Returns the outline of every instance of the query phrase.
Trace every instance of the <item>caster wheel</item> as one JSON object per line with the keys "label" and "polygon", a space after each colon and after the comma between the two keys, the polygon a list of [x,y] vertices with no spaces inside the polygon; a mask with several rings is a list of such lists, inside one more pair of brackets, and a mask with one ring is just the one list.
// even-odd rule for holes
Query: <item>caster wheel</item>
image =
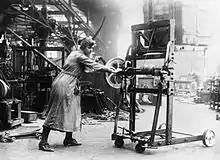
{"label": "caster wheel", "polygon": [[6,143],[7,141],[7,139],[6,138],[2,138],[0,141],[1,142]]}
{"label": "caster wheel", "polygon": [[16,138],[14,137],[7,137],[6,140],[7,138],[7,142],[14,142]]}
{"label": "caster wheel", "polygon": [[41,138],[41,133],[37,133],[36,132],[35,137],[40,140]]}
{"label": "caster wheel", "polygon": [[115,140],[115,146],[118,148],[122,148],[124,144],[124,140],[122,139],[119,139]]}
{"label": "caster wheel", "polygon": [[135,148],[135,151],[138,153],[143,153],[145,151],[145,147],[144,149],[143,144],[139,143],[138,143]]}
{"label": "caster wheel", "polygon": [[41,135],[37,135],[36,138],[36,139],[41,140],[42,138],[42,136]]}
{"label": "caster wheel", "polygon": [[215,135],[214,131],[210,130],[206,130],[203,134],[203,140],[202,140],[204,145],[207,147],[210,147],[214,145],[215,143]]}
{"label": "caster wheel", "polygon": [[12,137],[12,140],[15,141],[16,139],[16,137]]}

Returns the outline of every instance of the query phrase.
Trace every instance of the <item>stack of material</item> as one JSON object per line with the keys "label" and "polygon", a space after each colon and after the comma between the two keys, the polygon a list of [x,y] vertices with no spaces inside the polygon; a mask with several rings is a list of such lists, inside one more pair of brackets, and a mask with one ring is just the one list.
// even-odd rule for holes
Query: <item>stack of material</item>
{"label": "stack of material", "polygon": [[[88,113],[101,114],[105,114],[105,111],[108,111],[115,112],[117,107],[118,103],[114,102],[108,97],[105,94],[102,90],[91,87],[91,83],[87,82],[88,83],[84,82],[81,85],[81,97],[82,113]],[[129,112],[130,110],[130,103],[129,96],[126,96],[126,97],[121,104],[120,108],[121,110]],[[143,110],[138,102],[136,102],[136,112],[143,112]]]}
{"label": "stack of material", "polygon": [[97,114],[103,114],[104,112],[104,110],[114,111],[116,106],[116,104],[108,97],[104,94],[104,92],[99,89],[92,87],[91,82],[85,81],[84,82],[80,82],[81,88],[81,96],[82,112],[85,113],[89,113],[91,112]]}
{"label": "stack of material", "polygon": [[[83,114],[82,119],[84,119],[84,122],[88,122],[88,120],[97,120],[99,122],[103,122],[108,121],[106,122],[111,122],[115,120],[115,115],[116,113],[114,112],[105,110],[103,114],[99,114],[99,115],[92,113]],[[121,121],[127,121],[129,118],[129,114],[127,112],[123,111],[122,111],[120,112],[119,113],[118,120]]]}
{"label": "stack of material", "polygon": [[98,107],[99,105],[99,110],[98,112],[102,114],[103,112],[104,114],[104,110],[113,111],[115,111],[116,105],[111,99],[106,96],[105,96],[104,92],[98,91],[93,91],[93,95],[95,96]]}

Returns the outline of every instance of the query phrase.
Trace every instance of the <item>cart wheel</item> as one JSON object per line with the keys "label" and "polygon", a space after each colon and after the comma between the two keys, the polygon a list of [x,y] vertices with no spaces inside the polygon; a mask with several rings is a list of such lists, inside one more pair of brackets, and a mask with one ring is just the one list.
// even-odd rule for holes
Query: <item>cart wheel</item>
{"label": "cart wheel", "polygon": [[8,137],[6,138],[7,142],[14,142],[15,141],[15,137]]}
{"label": "cart wheel", "polygon": [[37,137],[38,140],[41,140],[42,138],[41,134],[40,136]]}
{"label": "cart wheel", "polygon": [[204,145],[207,147],[210,147],[214,145],[215,143],[215,135],[214,131],[210,130],[206,130],[203,134],[203,140],[202,140]]}
{"label": "cart wheel", "polygon": [[116,139],[115,142],[115,146],[118,148],[122,148],[124,144],[124,140],[120,138],[121,139]]}
{"label": "cart wheel", "polygon": [[138,153],[143,153],[145,150],[145,148],[144,148],[142,143],[138,143],[135,148],[135,151]]}
{"label": "cart wheel", "polygon": [[41,140],[42,136],[41,137],[41,133],[35,133],[35,137],[39,140]]}
{"label": "cart wheel", "polygon": [[6,143],[7,141],[7,139],[5,138],[1,138],[0,142]]}
{"label": "cart wheel", "polygon": [[11,137],[11,138],[14,142],[16,139],[16,137]]}

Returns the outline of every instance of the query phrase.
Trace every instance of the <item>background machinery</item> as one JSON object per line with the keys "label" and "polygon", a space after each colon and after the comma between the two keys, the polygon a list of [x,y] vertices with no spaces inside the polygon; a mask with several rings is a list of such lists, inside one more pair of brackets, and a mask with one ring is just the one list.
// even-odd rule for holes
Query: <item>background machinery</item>
{"label": "background machinery", "polygon": [[[66,1],[64,0],[4,0],[0,2],[0,77],[0,85],[1,89],[0,102],[1,106],[0,107],[0,129],[9,129],[24,122],[23,117],[26,111],[35,112],[43,119],[49,98],[50,88],[53,80],[60,71],[64,63],[65,58],[68,56],[72,49],[77,50],[78,48],[78,41],[81,37],[88,36],[94,37],[97,43],[95,50],[96,53],[101,56],[105,54],[105,43],[99,38],[100,25],[101,21],[94,23],[98,31],[97,33],[91,26],[91,17],[87,16],[76,7],[76,3],[84,8],[86,8],[78,1],[74,2],[71,0]],[[114,101],[116,89],[112,88],[105,83],[103,75],[97,75],[99,78],[102,76],[102,83],[94,84],[95,88],[104,88],[105,93]],[[90,81],[95,82],[95,74],[90,74],[90,76],[84,78],[85,81]]]}

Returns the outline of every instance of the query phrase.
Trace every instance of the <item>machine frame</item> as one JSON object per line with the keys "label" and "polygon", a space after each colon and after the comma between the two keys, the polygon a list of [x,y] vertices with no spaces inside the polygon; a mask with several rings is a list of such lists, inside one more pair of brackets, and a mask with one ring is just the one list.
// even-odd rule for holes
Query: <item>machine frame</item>
{"label": "machine frame", "polygon": [[[173,131],[172,125],[173,123],[173,108],[174,86],[174,68],[173,64],[174,58],[174,30],[175,22],[172,18],[171,20],[166,20],[155,22],[151,22],[143,24],[135,25],[131,27],[132,36],[131,55],[126,55],[126,60],[129,60],[131,63],[131,67],[126,67],[116,74],[121,77],[122,81],[120,89],[120,100],[118,106],[117,104],[114,126],[114,130],[111,139],[115,141],[115,146],[119,148],[123,147],[124,143],[124,139],[129,139],[133,142],[138,142],[135,148],[137,153],[141,153],[145,151],[145,148],[156,148],[162,146],[199,141],[203,141],[204,145],[208,147],[214,145],[215,133],[211,130],[206,130],[203,134],[199,135],[194,135],[186,133],[177,132]],[[135,117],[136,93],[152,93],[157,94],[157,100],[154,113],[153,120],[152,128],[150,131],[146,131],[136,132],[135,129],[136,121]],[[162,27],[168,27],[169,37],[166,48],[158,49],[153,50],[151,47],[153,39],[154,31]],[[129,93],[130,95],[130,101],[129,124],[129,128],[122,127],[118,126],[118,118],[120,110],[120,107],[126,94]],[[160,81],[157,88],[136,88],[136,75],[147,75],[160,76]],[[137,68],[137,60],[142,60],[144,59],[164,59],[164,66],[157,68],[148,68],[150,67],[142,68]],[[162,97],[163,93],[165,95],[167,100],[166,109],[166,123],[162,124],[157,128],[160,109]],[[148,42],[148,47],[145,47],[141,44],[140,37],[144,35],[139,32],[141,30],[151,30],[152,32]],[[184,137],[178,138],[173,137],[172,133],[184,135]],[[127,87],[127,80],[130,79],[130,83]],[[159,136],[161,139],[156,139],[155,136]],[[147,40],[146,36],[143,40]],[[165,129],[161,128],[165,125]],[[114,60],[110,63],[115,63]],[[117,130],[121,129],[120,132]]]}

